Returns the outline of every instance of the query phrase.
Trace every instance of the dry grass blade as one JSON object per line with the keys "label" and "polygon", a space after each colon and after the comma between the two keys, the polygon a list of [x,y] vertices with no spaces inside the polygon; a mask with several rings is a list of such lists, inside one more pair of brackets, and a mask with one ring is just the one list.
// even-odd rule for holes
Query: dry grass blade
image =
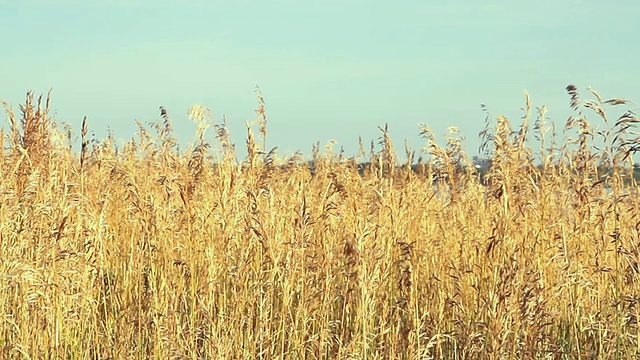
{"label": "dry grass blade", "polygon": [[614,105],[621,105],[629,103],[627,100],[621,99],[611,99],[604,102],[605,104]]}

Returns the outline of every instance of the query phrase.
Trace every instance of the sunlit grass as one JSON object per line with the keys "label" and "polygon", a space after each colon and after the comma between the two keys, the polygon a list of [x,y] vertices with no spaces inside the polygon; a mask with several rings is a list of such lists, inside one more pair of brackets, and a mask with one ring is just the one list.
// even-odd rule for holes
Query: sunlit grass
{"label": "sunlit grass", "polygon": [[[303,162],[300,153],[284,160],[265,147],[268,123],[261,96],[257,122],[247,124],[247,157],[239,164],[225,124],[215,124],[205,108],[195,107],[188,113],[197,124],[196,142],[186,152],[178,152],[168,112],[162,109],[160,122],[141,127],[134,139],[117,147],[112,136],[97,142],[88,141],[86,120],[80,131],[81,152],[72,152],[73,135],[60,130],[48,114],[49,104],[28,96],[17,117],[5,103],[10,124],[0,159],[3,176],[0,186],[0,357],[46,359],[191,358],[195,359],[278,358],[303,359],[350,358],[367,359],[632,358],[640,355],[638,319],[639,293],[640,200],[631,162],[639,140],[633,138],[638,119],[630,112],[608,119],[604,107],[625,105],[623,99],[602,100],[594,90],[594,101],[581,101],[574,86],[568,88],[576,114],[567,122],[563,137],[545,117],[544,107],[532,118],[528,96],[523,123],[514,128],[504,116],[490,122],[482,137],[493,164],[481,178],[462,149],[462,137],[454,127],[441,146],[426,124],[418,129],[425,140],[424,154],[406,149],[408,163],[399,165],[387,128],[382,128],[378,148],[365,158],[363,149],[356,159],[315,147],[312,163]],[[603,123],[595,132],[585,113]]]}

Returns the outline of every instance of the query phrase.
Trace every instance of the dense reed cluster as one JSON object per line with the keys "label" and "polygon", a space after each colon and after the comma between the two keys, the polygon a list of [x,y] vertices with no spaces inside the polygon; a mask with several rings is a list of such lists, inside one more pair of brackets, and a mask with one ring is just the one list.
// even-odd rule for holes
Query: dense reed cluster
{"label": "dense reed cluster", "polygon": [[131,141],[119,144],[110,136],[100,141],[87,140],[87,120],[83,121],[77,150],[72,130],[59,126],[49,115],[49,101],[28,96],[17,114],[5,103],[8,125],[0,158],[0,358],[51,359],[348,359],[485,359],[578,358],[627,359],[640,356],[640,254],[640,201],[632,158],[640,143],[634,136],[639,120],[631,110],[611,119],[609,115],[627,103],[620,99],[604,100],[590,88],[593,100],[581,100],[576,86],[567,87],[574,113],[560,133],[545,116],[546,107],[534,111],[527,95],[523,121],[515,127],[504,117],[489,121],[481,136],[491,166],[481,175],[463,152],[462,138],[454,127],[443,145],[426,125],[419,128],[427,146],[418,156],[408,149],[404,165],[398,160],[386,126],[381,129],[380,141],[368,155],[363,148],[353,159],[315,145],[311,161],[298,154],[285,159],[266,149],[267,119],[261,96],[256,121],[247,125],[247,158],[239,161],[225,123],[215,123],[206,109],[196,106],[188,112],[197,125],[196,142],[187,149],[179,152],[168,113],[163,107],[158,123],[139,124],[139,131]]}

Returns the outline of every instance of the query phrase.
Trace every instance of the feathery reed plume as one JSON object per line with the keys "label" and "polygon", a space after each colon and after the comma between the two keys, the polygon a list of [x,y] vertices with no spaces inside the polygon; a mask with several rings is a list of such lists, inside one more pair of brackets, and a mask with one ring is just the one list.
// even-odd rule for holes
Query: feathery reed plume
{"label": "feathery reed plume", "polygon": [[82,121],[81,130],[81,145],[80,166],[82,170],[83,168],[87,158],[88,152],[88,148],[89,142],[86,137],[88,129],[87,128],[87,117],[85,116]]}
{"label": "feathery reed plume", "polygon": [[380,156],[380,176],[383,177],[394,178],[395,162],[395,152],[388,130],[388,124],[385,124],[384,128],[378,127],[382,134],[379,140],[379,144],[380,144],[382,148]]}
{"label": "feathery reed plume", "polygon": [[257,120],[259,124],[259,131],[263,138],[262,145],[262,149],[265,150],[267,145],[266,139],[267,135],[267,119],[265,107],[265,101],[259,86],[255,86],[256,97],[258,101],[258,109],[256,110],[257,116]]}
{"label": "feathery reed plume", "polygon": [[574,111],[578,109],[581,103],[578,92],[576,86],[572,85],[567,85],[566,89],[570,96],[570,106]]}

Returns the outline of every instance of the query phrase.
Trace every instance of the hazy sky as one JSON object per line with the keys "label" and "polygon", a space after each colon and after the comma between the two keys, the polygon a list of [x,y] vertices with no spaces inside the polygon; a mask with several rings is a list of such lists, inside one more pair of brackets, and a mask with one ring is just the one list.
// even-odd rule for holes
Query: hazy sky
{"label": "hazy sky", "polygon": [[586,98],[588,85],[596,89],[606,98],[619,97],[640,102],[640,48],[637,44],[640,33],[640,4],[636,1],[541,0],[537,1],[396,1],[360,0],[200,1],[0,0],[0,32],[3,36],[0,57],[0,97],[17,107],[28,90],[43,94],[53,87],[52,105],[58,121],[71,123],[79,134],[80,121],[85,114],[97,138],[102,138],[110,127],[117,138],[130,139],[136,131],[135,118],[144,122],[158,120],[160,104],[171,114],[178,136],[186,145],[196,132],[186,113],[195,102],[210,108],[218,122],[226,114],[235,144],[244,146],[246,120],[255,119],[255,85],[259,85],[266,100],[270,147],[279,145],[280,153],[311,152],[311,143],[337,140],[349,156],[356,154],[359,135],[368,143],[380,135],[377,127],[387,123],[399,152],[405,138],[415,150],[423,146],[417,123],[427,123],[442,140],[448,126],[457,126],[465,136],[470,155],[476,154],[485,116],[479,104],[486,104],[494,117],[502,113],[518,124],[524,104],[523,90],[528,90],[535,106],[549,105],[548,117],[562,128],[570,112],[565,87],[574,83]]}

